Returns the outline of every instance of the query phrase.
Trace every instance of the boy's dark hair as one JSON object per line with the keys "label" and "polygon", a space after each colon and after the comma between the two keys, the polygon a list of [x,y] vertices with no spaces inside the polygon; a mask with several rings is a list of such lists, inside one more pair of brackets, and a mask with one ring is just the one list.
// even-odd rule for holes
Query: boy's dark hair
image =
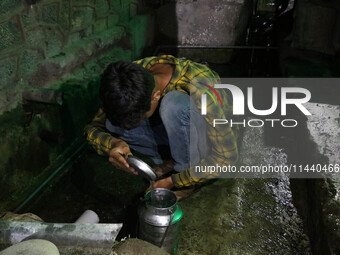
{"label": "boy's dark hair", "polygon": [[144,117],[146,112],[150,110],[152,92],[154,88],[154,79],[150,72],[139,65],[127,62],[117,62],[109,65],[102,75],[101,80],[99,94],[103,107],[103,109],[112,125],[118,126],[127,129],[131,129],[137,127]]}

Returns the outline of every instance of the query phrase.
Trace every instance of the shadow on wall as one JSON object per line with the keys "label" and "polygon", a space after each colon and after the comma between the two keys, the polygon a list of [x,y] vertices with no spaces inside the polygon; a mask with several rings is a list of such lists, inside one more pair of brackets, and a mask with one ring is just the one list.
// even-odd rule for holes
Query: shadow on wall
{"label": "shadow on wall", "polygon": [[[146,57],[154,55],[155,50],[156,46],[161,45],[178,45],[178,23],[176,11],[176,1],[166,0],[156,0],[158,1],[150,0],[144,0],[143,3],[139,5],[140,12],[145,13],[151,13],[155,20],[154,25],[154,30],[153,47],[144,49],[142,57]],[[168,54],[177,55],[175,50],[175,52],[161,52],[157,55]],[[149,34],[146,36],[150,36]]]}

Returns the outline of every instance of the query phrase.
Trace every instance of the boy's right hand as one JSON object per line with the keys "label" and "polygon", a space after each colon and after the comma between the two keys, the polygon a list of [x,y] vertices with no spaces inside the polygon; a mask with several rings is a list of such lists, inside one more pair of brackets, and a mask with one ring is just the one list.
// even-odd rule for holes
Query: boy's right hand
{"label": "boy's right hand", "polygon": [[122,140],[118,139],[116,139],[111,142],[111,149],[109,155],[109,162],[111,162],[113,166],[117,168],[133,174],[138,175],[138,173],[134,168],[130,167],[126,160],[127,157],[132,154],[129,147],[127,143]]}

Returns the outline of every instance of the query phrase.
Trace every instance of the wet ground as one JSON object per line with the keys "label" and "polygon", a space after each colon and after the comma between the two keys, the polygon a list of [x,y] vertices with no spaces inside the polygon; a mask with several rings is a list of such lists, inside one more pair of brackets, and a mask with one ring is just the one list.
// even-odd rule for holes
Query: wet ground
{"label": "wet ground", "polygon": [[302,229],[302,222],[293,206],[287,180],[251,179],[222,179],[204,188],[193,197],[182,203],[184,212],[178,254],[253,254],[310,254],[309,241]]}
{"label": "wet ground", "polygon": [[[199,192],[182,202],[184,214],[181,224],[181,231],[178,254],[310,254],[308,237],[302,232],[302,221],[298,216],[292,200],[288,179],[222,179],[202,188]],[[73,166],[70,172],[61,179],[25,210],[36,214],[48,222],[73,222],[85,209],[92,209],[99,215],[101,222],[116,223],[124,222],[126,225],[118,238],[135,235],[136,209],[140,197],[148,184],[139,177],[117,171],[103,158],[88,150]]]}

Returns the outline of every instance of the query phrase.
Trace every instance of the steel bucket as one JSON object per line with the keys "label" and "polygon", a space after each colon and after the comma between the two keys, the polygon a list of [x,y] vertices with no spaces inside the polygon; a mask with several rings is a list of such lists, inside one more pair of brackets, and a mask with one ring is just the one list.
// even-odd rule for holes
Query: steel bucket
{"label": "steel bucket", "polygon": [[177,201],[176,195],[170,190],[159,188],[151,190],[145,195],[145,200],[138,209],[139,223],[139,230],[138,237],[159,247],[171,254],[176,254],[178,245],[180,227],[180,223],[183,213],[181,206]]}

